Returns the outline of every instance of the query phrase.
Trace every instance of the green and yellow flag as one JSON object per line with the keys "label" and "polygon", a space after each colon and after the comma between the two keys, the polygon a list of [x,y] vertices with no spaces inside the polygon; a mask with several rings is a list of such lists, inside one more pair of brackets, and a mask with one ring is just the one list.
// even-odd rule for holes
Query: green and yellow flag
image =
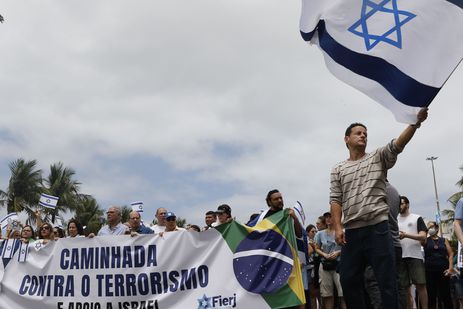
{"label": "green and yellow flag", "polygon": [[289,210],[285,209],[269,216],[254,227],[249,227],[234,221],[217,227],[233,253],[233,269],[236,277],[241,286],[249,292],[261,295],[271,308],[280,308],[299,305],[306,302],[302,280],[301,265],[298,257],[295,233],[292,218],[287,214]]}

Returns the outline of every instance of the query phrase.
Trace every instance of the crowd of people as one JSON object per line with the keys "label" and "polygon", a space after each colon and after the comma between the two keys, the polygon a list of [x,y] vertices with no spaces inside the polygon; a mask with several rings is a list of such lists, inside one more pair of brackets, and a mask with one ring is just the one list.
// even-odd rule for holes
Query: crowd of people
{"label": "crowd of people", "polygon": [[[318,218],[315,223],[303,227],[294,209],[289,208],[288,213],[294,224],[295,235],[303,245],[297,248],[302,251],[301,266],[307,302],[297,308],[326,309],[343,308],[362,309],[410,309],[415,308],[428,309],[457,309],[463,301],[463,281],[460,277],[460,270],[456,265],[456,250],[440,233],[438,222],[430,221],[426,223],[421,216],[410,212],[410,200],[405,196],[399,195],[398,191],[387,179],[387,171],[394,166],[398,156],[403,150],[427,116],[427,109],[423,108],[417,115],[417,123],[406,127],[399,137],[370,153],[366,153],[367,137],[367,127],[360,123],[353,123],[345,131],[344,140],[349,152],[349,158],[334,166],[331,172],[330,209]],[[41,220],[37,213],[37,230],[29,225],[9,230],[5,238],[17,238],[25,242],[38,242],[43,245],[63,237],[97,237],[101,236],[153,234],[162,236],[166,233],[184,230],[194,232],[203,232],[233,220],[231,206],[224,204],[205,213],[205,227],[192,224],[184,228],[177,225],[177,216],[163,207],[156,210],[155,216],[156,224],[149,226],[143,224],[139,212],[133,210],[129,215],[128,222],[122,222],[121,209],[117,207],[109,207],[106,213],[106,224],[95,234],[84,235],[83,225],[74,218],[68,222],[66,232]],[[268,209],[258,214],[254,214],[246,224],[251,227],[285,208],[282,195],[278,190],[270,190],[265,199]],[[463,244],[463,197],[456,205],[454,228],[458,241]]]}

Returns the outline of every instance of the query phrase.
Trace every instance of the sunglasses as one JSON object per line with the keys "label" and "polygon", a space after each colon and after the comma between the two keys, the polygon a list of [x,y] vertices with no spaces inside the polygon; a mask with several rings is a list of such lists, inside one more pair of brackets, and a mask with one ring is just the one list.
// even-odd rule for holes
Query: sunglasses
{"label": "sunglasses", "polygon": [[170,217],[166,219],[166,221],[171,222],[176,220],[176,217]]}
{"label": "sunglasses", "polygon": [[46,226],[45,227],[41,227],[41,230],[50,230],[50,227]]}

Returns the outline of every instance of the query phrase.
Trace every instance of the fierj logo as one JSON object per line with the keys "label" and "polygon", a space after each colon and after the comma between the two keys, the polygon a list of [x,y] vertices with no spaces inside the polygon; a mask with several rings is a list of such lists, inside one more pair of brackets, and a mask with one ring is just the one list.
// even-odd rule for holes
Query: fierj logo
{"label": "fierj logo", "polygon": [[214,308],[218,309],[235,308],[237,304],[236,294],[233,294],[233,296],[227,296],[219,295],[208,297],[204,293],[202,297],[198,299],[198,309],[203,309]]}

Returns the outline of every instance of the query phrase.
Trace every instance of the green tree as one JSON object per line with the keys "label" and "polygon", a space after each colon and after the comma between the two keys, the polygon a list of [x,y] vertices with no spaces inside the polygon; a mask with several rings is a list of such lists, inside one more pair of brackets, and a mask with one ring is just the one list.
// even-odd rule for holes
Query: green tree
{"label": "green tree", "polygon": [[123,206],[119,208],[121,208],[121,223],[125,223],[129,221],[129,215],[132,210],[132,208],[126,205]]}
{"label": "green tree", "polygon": [[21,158],[9,163],[9,167],[11,174],[9,182],[6,191],[0,191],[0,196],[2,205],[7,207],[8,213],[26,211],[30,219],[35,222],[34,208],[38,203],[41,191],[42,183],[42,171],[37,168],[37,160],[26,161]]}
{"label": "green tree", "polygon": [[[72,168],[64,167],[62,162],[58,162],[50,166],[50,173],[44,181],[46,186],[43,191],[48,194],[59,198],[57,205],[54,211],[57,213],[61,212],[74,211],[80,201],[79,192],[79,187],[81,183],[74,179],[75,172]],[[53,211],[53,210],[45,212],[49,213]]]}
{"label": "green tree", "polygon": [[[446,219],[441,221],[443,222],[442,223],[448,226],[454,225],[453,224],[455,216],[455,206],[459,199],[463,197],[463,175],[462,177],[456,184],[460,189],[460,191],[453,194],[448,198],[448,202],[452,205],[452,209],[443,209],[442,213]],[[458,242],[454,233],[453,233],[450,240],[449,240],[452,247],[455,249],[457,248]],[[463,167],[459,168],[463,171]]]}
{"label": "green tree", "polygon": [[96,234],[102,226],[104,217],[104,211],[100,207],[97,202],[93,197],[89,195],[85,195],[81,194],[79,197],[79,201],[77,205],[76,205],[74,218],[80,221],[81,224],[86,227],[84,232],[87,234],[92,233]]}

